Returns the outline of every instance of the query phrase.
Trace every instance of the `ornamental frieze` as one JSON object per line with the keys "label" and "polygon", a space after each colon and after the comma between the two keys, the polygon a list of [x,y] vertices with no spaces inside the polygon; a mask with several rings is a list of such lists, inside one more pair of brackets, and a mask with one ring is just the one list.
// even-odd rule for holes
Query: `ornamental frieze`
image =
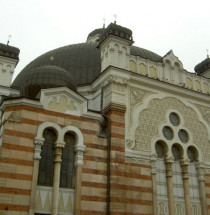
{"label": "ornamental frieze", "polygon": [[209,145],[208,132],[206,126],[200,121],[198,116],[194,109],[185,105],[184,103],[177,99],[170,97],[160,99],[152,99],[149,103],[146,109],[142,110],[139,114],[138,119],[138,126],[135,131],[134,144],[132,144],[132,149],[139,151],[146,151],[150,152],[151,150],[152,139],[155,137],[159,137],[159,126],[164,123],[166,123],[166,112],[174,109],[178,111],[182,115],[183,119],[183,126],[187,128],[192,135],[193,143],[196,144],[201,151],[203,156],[203,160],[210,162],[210,149]]}

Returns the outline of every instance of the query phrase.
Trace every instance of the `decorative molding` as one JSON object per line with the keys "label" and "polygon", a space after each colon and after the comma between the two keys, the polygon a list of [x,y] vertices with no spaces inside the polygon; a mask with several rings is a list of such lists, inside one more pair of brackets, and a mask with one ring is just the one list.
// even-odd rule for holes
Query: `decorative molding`
{"label": "decorative molding", "polygon": [[130,149],[132,149],[135,143],[133,142],[135,141],[129,138],[126,138],[125,142],[127,147]]}
{"label": "decorative molding", "polygon": [[55,148],[64,148],[65,146],[65,142],[56,142],[55,144]]}
{"label": "decorative molding", "polygon": [[184,126],[189,131],[192,136],[194,143],[198,148],[202,154],[202,159],[206,162],[210,162],[210,151],[208,135],[208,131],[205,124],[201,122],[199,117],[196,111],[191,107],[187,106],[181,101],[175,98],[171,97],[166,97],[162,99],[155,98],[150,101],[146,109],[142,110],[139,114],[138,119],[138,126],[135,131],[135,140],[134,138],[135,144],[133,149],[139,151],[146,151],[151,152],[151,145],[153,138],[160,138],[159,131],[159,126],[165,122],[166,124],[166,117],[165,113],[169,110],[176,110],[180,113],[183,118]]}
{"label": "decorative molding", "polygon": [[[123,77],[116,76],[110,75],[102,82],[101,86],[105,88],[107,85],[113,84],[117,84],[118,86],[122,85],[123,86],[127,86],[129,82],[129,80]],[[118,90],[117,86],[115,89],[116,90]]]}
{"label": "decorative molding", "polygon": [[85,152],[86,148],[86,146],[85,145],[81,146],[83,145],[76,145],[75,149],[76,153],[75,162],[75,166],[83,166],[83,153]]}
{"label": "decorative molding", "polygon": [[193,105],[194,105],[198,108],[206,122],[210,125],[210,108],[206,106],[201,105],[193,103]]}
{"label": "decorative molding", "polygon": [[134,158],[128,157],[126,157],[125,160],[126,163],[130,163],[137,164],[146,165],[150,166],[151,164],[150,160],[147,160],[143,158],[138,158],[132,157]]}
{"label": "decorative molding", "polygon": [[77,93],[65,87],[60,87],[58,88],[42,89],[41,92],[41,96],[40,101],[44,108],[45,109],[54,111],[68,114],[72,115],[81,116],[85,113],[87,112],[87,99],[83,97]]}
{"label": "decorative molding", "polygon": [[35,148],[34,159],[36,160],[40,160],[41,158],[41,154],[40,156],[41,152],[41,148],[44,142],[44,138],[35,137],[35,142],[34,140]]}
{"label": "decorative molding", "polygon": [[149,154],[145,153],[136,153],[136,152],[132,150],[126,149],[125,154],[125,162],[130,163],[139,164],[151,166],[151,159]]}
{"label": "decorative molding", "polygon": [[5,118],[6,121],[11,122],[21,123],[21,112],[17,111],[13,111],[7,118],[6,120]]}
{"label": "decorative molding", "polygon": [[103,112],[105,113],[103,114],[105,114],[112,110],[121,112],[125,113],[126,109],[126,107],[127,106],[118,104],[112,103],[110,105],[105,108]]}
{"label": "decorative molding", "polygon": [[130,90],[130,107],[131,111],[132,111],[135,105],[138,104],[138,105],[143,103],[143,99],[147,96],[151,94],[152,94],[152,92],[145,90],[133,87],[131,87]]}
{"label": "decorative molding", "polygon": [[[37,186],[36,192],[35,207],[35,213],[45,213],[50,214],[51,212],[52,202],[53,188],[51,187]],[[74,193],[75,193],[74,189],[67,189],[61,188],[59,189],[58,206],[58,213],[61,214],[66,214],[73,215],[74,213]]]}

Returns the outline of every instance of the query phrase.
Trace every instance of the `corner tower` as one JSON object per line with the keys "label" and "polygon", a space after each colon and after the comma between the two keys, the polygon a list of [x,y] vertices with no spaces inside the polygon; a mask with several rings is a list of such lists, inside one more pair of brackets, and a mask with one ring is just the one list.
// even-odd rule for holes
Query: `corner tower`
{"label": "corner tower", "polygon": [[12,81],[12,77],[14,72],[14,70],[19,60],[19,54],[20,50],[18,48],[0,43],[0,85],[7,87],[10,87]]}
{"label": "corner tower", "polygon": [[202,76],[206,78],[210,78],[210,59],[208,54],[207,57],[207,58],[197,65],[195,67],[195,72],[198,74],[196,75]]}
{"label": "corner tower", "polygon": [[101,52],[101,72],[105,70],[107,67],[112,66],[117,67],[123,69],[129,69],[128,57],[130,54],[130,48],[133,43],[132,32],[130,29],[121,26],[116,24],[117,23],[111,23],[104,31],[100,39],[98,47],[100,48]]}

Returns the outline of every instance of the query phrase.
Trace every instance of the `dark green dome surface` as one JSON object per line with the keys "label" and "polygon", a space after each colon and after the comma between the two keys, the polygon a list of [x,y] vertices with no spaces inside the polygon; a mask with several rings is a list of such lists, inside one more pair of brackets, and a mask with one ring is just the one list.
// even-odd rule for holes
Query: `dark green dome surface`
{"label": "dark green dome surface", "polygon": [[203,61],[197,65],[196,65],[194,69],[197,74],[200,75],[204,72],[208,70],[209,68],[210,70],[210,59],[207,55],[207,58]]}
{"label": "dark green dome surface", "polygon": [[[54,66],[67,71],[69,73],[69,77],[72,79],[74,86],[78,87],[90,85],[97,77],[100,74],[101,68],[100,50],[97,47],[99,43],[83,43],[77,44],[69,45],[55,49],[44,54],[38,57],[26,66],[18,75],[12,84],[12,87],[21,88],[21,96],[25,96],[34,97],[34,92],[33,94],[31,89],[29,94],[28,89],[30,85],[29,78],[32,79],[35,69],[45,66]],[[131,55],[139,56],[142,58],[148,59],[157,62],[161,60],[161,56],[158,55],[148,50],[133,46],[131,46]],[[50,71],[52,72],[42,70],[43,73],[48,73],[45,75],[40,76],[36,80],[36,85],[42,86],[45,81],[41,79],[51,80],[49,76],[53,76],[55,70]],[[52,86],[56,85],[62,87],[61,82],[56,83],[53,78]],[[58,72],[56,70],[56,75]],[[44,88],[49,88],[48,86]],[[51,86],[51,83],[48,84]],[[62,73],[59,74],[62,75]]]}
{"label": "dark green dome surface", "polygon": [[31,70],[31,73],[26,73],[23,78],[22,80],[23,82],[20,88],[21,95],[23,95],[27,97],[31,97],[35,98],[37,96],[41,89],[53,88],[58,87],[67,87],[73,91],[77,91],[77,90],[69,73],[65,70],[56,66],[51,66],[47,65],[49,66],[42,66]]}

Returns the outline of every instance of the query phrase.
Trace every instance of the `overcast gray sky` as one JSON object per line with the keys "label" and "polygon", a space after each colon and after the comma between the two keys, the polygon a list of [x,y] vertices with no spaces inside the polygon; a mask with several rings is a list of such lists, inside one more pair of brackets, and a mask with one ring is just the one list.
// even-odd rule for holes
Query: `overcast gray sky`
{"label": "overcast gray sky", "polygon": [[97,0],[18,0],[0,0],[0,5],[1,9],[0,16],[0,43],[6,43],[10,33],[12,36],[9,44],[20,48],[20,61],[16,69],[16,74],[22,70],[33,59],[46,52],[53,49],[70,44],[85,42],[88,34],[93,30],[103,26],[103,18],[105,18],[106,27],[109,23],[114,21],[114,14],[117,14],[117,24],[130,28],[133,32],[134,45],[150,50],[162,56],[172,49],[175,55],[182,61],[184,68],[190,72],[194,72],[194,66],[206,58],[207,54],[206,49],[210,49],[210,0],[178,0],[174,1],[164,0],[105,0],[103,1]]}

